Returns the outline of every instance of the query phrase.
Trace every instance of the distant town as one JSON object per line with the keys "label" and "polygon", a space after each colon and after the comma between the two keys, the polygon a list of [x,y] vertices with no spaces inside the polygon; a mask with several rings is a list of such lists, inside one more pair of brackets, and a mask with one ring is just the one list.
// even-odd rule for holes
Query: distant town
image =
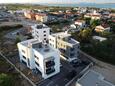
{"label": "distant town", "polygon": [[115,9],[109,8],[83,7],[71,7],[49,6],[33,4],[1,4],[0,7],[0,86],[115,86]]}

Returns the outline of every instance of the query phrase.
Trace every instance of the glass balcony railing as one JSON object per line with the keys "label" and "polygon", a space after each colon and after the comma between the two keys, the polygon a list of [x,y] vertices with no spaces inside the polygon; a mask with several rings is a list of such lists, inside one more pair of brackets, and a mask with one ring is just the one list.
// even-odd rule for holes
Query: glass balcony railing
{"label": "glass balcony railing", "polygon": [[50,74],[54,72],[55,72],[55,71],[54,67],[52,70],[52,68],[48,68],[47,70],[46,68],[46,74]]}
{"label": "glass balcony railing", "polygon": [[46,67],[50,67],[55,65],[55,62],[53,61],[47,61],[46,63]]}

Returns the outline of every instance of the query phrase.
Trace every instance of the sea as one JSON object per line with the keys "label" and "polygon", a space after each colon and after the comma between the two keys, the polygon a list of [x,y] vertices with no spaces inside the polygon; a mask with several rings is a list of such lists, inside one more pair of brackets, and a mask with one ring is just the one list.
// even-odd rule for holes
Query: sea
{"label": "sea", "polygon": [[110,8],[115,9],[115,3],[109,3],[103,4],[89,3],[78,3],[74,4],[45,4],[43,5],[51,6],[55,6],[68,7],[90,7],[103,8]]}

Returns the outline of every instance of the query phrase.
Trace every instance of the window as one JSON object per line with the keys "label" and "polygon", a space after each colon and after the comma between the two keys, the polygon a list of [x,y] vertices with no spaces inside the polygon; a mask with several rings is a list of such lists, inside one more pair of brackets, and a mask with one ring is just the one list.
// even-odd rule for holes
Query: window
{"label": "window", "polygon": [[74,48],[69,49],[72,51],[74,51]]}
{"label": "window", "polygon": [[38,67],[39,65],[39,63],[35,61],[35,63]]}
{"label": "window", "polygon": [[30,67],[30,60],[28,58],[28,64]]}
{"label": "window", "polygon": [[50,67],[55,65],[55,62],[52,60],[46,62],[46,67]]}
{"label": "window", "polygon": [[80,46],[77,47],[80,48]]}
{"label": "window", "polygon": [[46,31],[43,32],[46,33]]}
{"label": "window", "polygon": [[21,60],[22,63],[27,66],[27,63],[25,61]]}
{"label": "window", "polygon": [[22,50],[23,53],[26,53],[24,52],[26,51]]}
{"label": "window", "polygon": [[38,61],[39,59],[35,54],[34,56]]}
{"label": "window", "polygon": [[24,59],[27,59],[25,58],[27,57],[23,56]]}
{"label": "window", "polygon": [[46,34],[43,35],[46,36]]}
{"label": "window", "polygon": [[71,53],[70,56],[73,57],[74,55],[74,53]]}
{"label": "window", "polygon": [[50,74],[56,71],[55,70],[55,69],[51,67],[51,68],[46,69],[46,74]]}
{"label": "window", "polygon": [[46,38],[43,39],[46,40]]}
{"label": "window", "polygon": [[79,54],[79,51],[76,53]]}

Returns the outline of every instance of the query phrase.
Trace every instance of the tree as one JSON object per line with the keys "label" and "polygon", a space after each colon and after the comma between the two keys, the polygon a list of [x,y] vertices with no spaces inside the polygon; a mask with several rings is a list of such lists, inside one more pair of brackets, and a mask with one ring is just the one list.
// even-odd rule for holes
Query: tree
{"label": "tree", "polygon": [[12,79],[11,77],[6,74],[2,73],[1,75],[0,73],[0,86],[13,86]]}
{"label": "tree", "polygon": [[90,24],[91,22],[91,28],[93,29],[98,25],[100,25],[100,20],[91,20]]}
{"label": "tree", "polygon": [[89,42],[90,39],[92,34],[92,29],[86,28],[88,29],[81,30],[79,34],[78,35],[80,39],[81,42]]}
{"label": "tree", "polygon": [[85,18],[86,24],[89,25],[90,25],[91,18]]}

